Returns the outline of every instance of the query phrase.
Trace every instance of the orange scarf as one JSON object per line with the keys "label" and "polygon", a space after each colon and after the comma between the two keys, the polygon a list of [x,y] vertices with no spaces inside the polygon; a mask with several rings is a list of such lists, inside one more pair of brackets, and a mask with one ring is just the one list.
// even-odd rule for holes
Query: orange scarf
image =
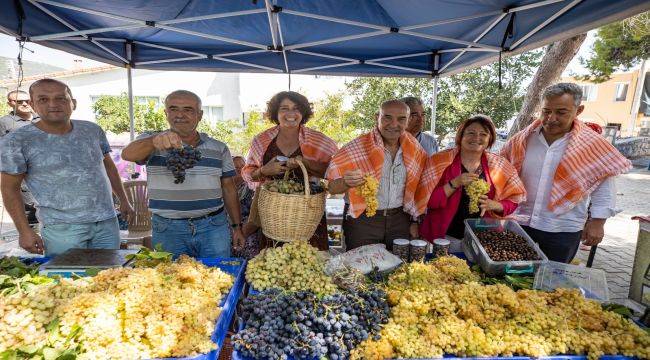
{"label": "orange scarf", "polygon": [[[515,168],[504,158],[493,153],[485,152],[487,160],[489,172],[488,180],[494,185],[495,191],[495,195],[493,200],[498,201],[505,200],[509,200],[515,203],[520,203],[526,200],[526,191],[523,183],[519,177]],[[436,187],[444,172],[453,162],[459,151],[457,148],[435,153],[428,160],[424,176],[430,176]]]}
{"label": "orange scarf", "polygon": [[[358,169],[365,173],[374,175],[377,180],[381,179],[385,153],[383,140],[379,131],[376,127],[370,132],[360,136],[341,148],[333,158],[327,171],[326,178],[331,181],[342,178],[347,172]],[[404,193],[404,211],[414,216],[418,216],[424,212],[429,198],[422,196],[416,196],[416,194],[425,193],[431,188],[430,180],[420,179],[426,163],[427,155],[414,137],[405,131],[399,140],[406,171],[406,181]],[[366,206],[365,201],[355,187],[347,191],[350,203],[350,213],[355,218],[359,217],[365,210]]]}
{"label": "orange scarf", "polygon": [[[581,121],[576,119],[568,136],[568,145],[561,161],[558,166],[554,176],[548,209],[557,214],[565,213],[574,207],[579,201],[592,192],[606,178],[627,172],[631,167],[631,163],[603,137],[588,127]],[[542,120],[537,120],[516,135],[501,149],[501,155],[510,161],[520,174],[522,169],[529,137],[542,125]]]}
{"label": "orange scarf", "polygon": [[[337,146],[334,141],[320,132],[301,125],[299,132],[299,142],[302,155],[306,160],[324,163],[328,163],[337,150]],[[271,143],[278,134],[280,130],[278,125],[261,133],[254,138],[250,149],[247,156],[246,164],[242,171],[242,177],[251,189],[255,189],[261,183],[252,180],[252,172],[263,166],[263,160],[264,154]]]}

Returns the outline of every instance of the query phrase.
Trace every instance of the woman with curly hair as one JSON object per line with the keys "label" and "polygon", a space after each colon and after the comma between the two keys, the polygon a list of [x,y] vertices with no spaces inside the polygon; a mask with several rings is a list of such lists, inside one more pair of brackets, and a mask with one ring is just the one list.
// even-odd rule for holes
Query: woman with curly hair
{"label": "woman with curly hair", "polygon": [[[285,171],[292,170],[292,176],[302,182],[303,177],[298,164],[299,160],[304,164],[311,178],[323,178],[332,156],[336,153],[337,147],[334,141],[320,132],[309,128],[305,125],[313,114],[310,104],[306,97],[296,92],[284,91],[273,96],[268,103],[265,117],[277,125],[255,136],[247,157],[246,165],[242,171],[242,176],[251,189],[255,189],[265,181],[283,178]],[[328,246],[326,219],[325,215],[309,242],[321,250],[326,250]],[[261,237],[260,245],[265,248],[268,244],[268,240],[259,232]],[[252,233],[251,224],[249,220],[244,233]]]}

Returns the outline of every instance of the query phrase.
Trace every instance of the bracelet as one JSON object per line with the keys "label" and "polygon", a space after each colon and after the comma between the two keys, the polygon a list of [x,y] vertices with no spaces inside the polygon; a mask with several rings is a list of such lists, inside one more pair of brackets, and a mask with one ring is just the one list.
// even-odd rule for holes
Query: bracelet
{"label": "bracelet", "polygon": [[458,188],[453,185],[452,181],[449,181],[448,184],[453,190],[457,190]]}
{"label": "bracelet", "polygon": [[231,226],[233,229],[240,228],[244,225],[240,222],[241,223],[235,223],[231,224]]}

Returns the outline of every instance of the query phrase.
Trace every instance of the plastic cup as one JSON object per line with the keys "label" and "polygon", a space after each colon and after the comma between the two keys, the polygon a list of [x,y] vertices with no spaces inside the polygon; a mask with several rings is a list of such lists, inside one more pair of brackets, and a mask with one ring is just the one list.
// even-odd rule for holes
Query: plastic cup
{"label": "plastic cup", "polygon": [[393,240],[393,248],[392,250],[393,254],[394,254],[402,259],[402,261],[407,262],[409,261],[409,256],[410,248],[409,250],[410,244],[409,240],[405,239],[397,239]]}
{"label": "plastic cup", "polygon": [[446,256],[449,254],[449,248],[451,243],[448,239],[442,238],[438,238],[440,239],[435,239],[433,242],[433,253],[435,257],[439,257]]}
{"label": "plastic cup", "polygon": [[419,262],[423,261],[426,255],[428,242],[423,240],[417,239],[410,241],[410,257],[411,261],[415,262]]}

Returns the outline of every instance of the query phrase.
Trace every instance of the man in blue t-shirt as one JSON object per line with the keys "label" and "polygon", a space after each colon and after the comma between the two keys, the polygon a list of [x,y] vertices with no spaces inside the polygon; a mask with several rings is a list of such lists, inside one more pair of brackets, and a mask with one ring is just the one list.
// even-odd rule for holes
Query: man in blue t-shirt
{"label": "man in blue t-shirt", "polygon": [[[19,245],[31,253],[44,253],[48,256],[57,255],[71,248],[119,248],[119,230],[110,189],[120,198],[121,212],[129,214],[133,211],[126,196],[118,171],[109,154],[111,150],[103,130],[92,122],[69,119],[77,104],[68,86],[60,81],[49,79],[36,80],[30,87],[30,104],[40,117],[40,121],[22,127],[6,135],[0,142],[0,155],[1,189],[4,204],[19,233]],[[37,216],[43,225],[41,236],[29,227],[22,204],[20,188],[23,179],[37,202]]]}

